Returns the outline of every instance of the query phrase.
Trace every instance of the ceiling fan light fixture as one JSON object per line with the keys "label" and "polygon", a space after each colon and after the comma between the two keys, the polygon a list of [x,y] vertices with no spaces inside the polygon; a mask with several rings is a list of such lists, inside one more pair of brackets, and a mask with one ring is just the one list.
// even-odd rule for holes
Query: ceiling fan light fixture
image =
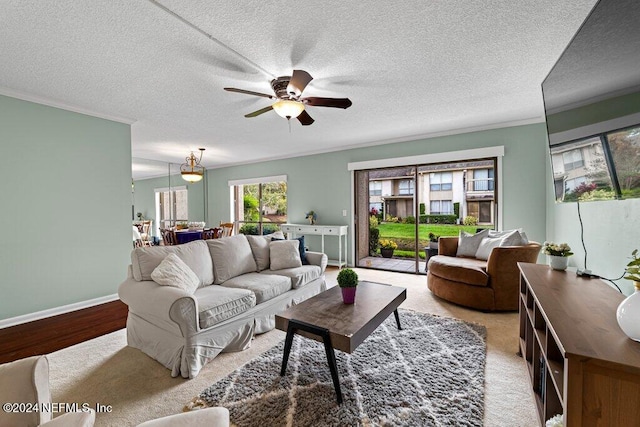
{"label": "ceiling fan light fixture", "polygon": [[204,173],[204,167],[200,165],[202,155],[205,150],[204,148],[200,148],[200,159],[196,158],[193,152],[186,158],[186,162],[181,165],[180,168],[182,178],[186,181],[193,183],[197,182],[203,179]]}
{"label": "ceiling fan light fixture", "polygon": [[276,113],[280,116],[288,119],[292,118],[296,118],[303,112],[305,108],[302,102],[291,100],[281,99],[276,101],[272,106]]}

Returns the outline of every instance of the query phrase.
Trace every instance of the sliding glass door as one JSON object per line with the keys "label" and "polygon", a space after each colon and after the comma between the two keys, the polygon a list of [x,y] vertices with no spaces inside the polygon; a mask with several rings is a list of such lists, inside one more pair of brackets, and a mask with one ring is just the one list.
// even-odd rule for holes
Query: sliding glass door
{"label": "sliding glass door", "polygon": [[458,236],[460,230],[474,232],[479,228],[492,228],[496,221],[497,203],[495,174],[497,163],[494,158],[445,163],[416,165],[355,171],[356,219],[356,266],[361,267],[425,274],[429,257],[437,253],[437,241],[440,236]]}

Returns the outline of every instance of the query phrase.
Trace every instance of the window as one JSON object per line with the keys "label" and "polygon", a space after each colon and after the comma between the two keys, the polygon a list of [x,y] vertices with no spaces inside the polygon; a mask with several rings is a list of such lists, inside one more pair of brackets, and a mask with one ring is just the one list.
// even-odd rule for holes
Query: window
{"label": "window", "polygon": [[564,166],[565,171],[570,171],[584,166],[584,162],[582,154],[582,150],[579,148],[562,153]]}
{"label": "window", "polygon": [[369,195],[372,196],[381,196],[382,194],[382,182],[378,181],[370,181],[369,184]]}
{"label": "window", "polygon": [[[235,216],[234,220],[238,225],[239,233],[248,235],[269,234],[280,229],[280,224],[287,223],[287,180],[278,180],[270,181],[269,178],[264,178],[265,182],[248,182],[233,186],[235,203]],[[284,177],[271,177],[280,179]]]}
{"label": "window", "polygon": [[453,176],[452,172],[440,172],[438,173],[430,173],[430,191],[451,191],[452,189]]}
{"label": "window", "polygon": [[555,186],[557,201],[572,201],[607,200],[616,198],[616,192],[615,183],[609,171],[609,165],[605,155],[604,143],[606,138],[602,136],[597,136],[568,143],[551,146],[552,165],[554,172],[554,181],[561,184]]}
{"label": "window", "polygon": [[443,214],[453,214],[453,205],[451,200],[432,200],[430,203],[430,214],[434,215]]}
{"label": "window", "polygon": [[159,218],[158,223],[158,228],[165,228],[174,227],[177,222],[184,222],[188,221],[188,190],[184,187],[176,187],[170,191],[167,189],[155,189],[156,199],[156,218]]}
{"label": "window", "polygon": [[473,171],[473,191],[494,191],[494,169],[478,169]]}
{"label": "window", "polygon": [[640,156],[640,126],[634,128],[612,133],[607,135],[607,140],[611,151],[621,195],[623,199],[640,197],[640,166],[639,162]]}
{"label": "window", "polygon": [[586,177],[582,176],[580,177],[576,177],[576,178],[565,181],[565,190],[567,193],[575,191],[576,189],[582,185],[586,185],[587,181]]}
{"label": "window", "polygon": [[413,180],[401,180],[399,183],[399,195],[413,195],[414,185]]}

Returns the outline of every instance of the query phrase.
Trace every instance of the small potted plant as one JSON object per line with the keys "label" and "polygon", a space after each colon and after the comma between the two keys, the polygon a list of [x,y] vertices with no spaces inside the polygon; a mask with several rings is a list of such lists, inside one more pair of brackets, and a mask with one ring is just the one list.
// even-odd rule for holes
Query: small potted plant
{"label": "small potted plant", "polygon": [[568,263],[568,258],[573,254],[569,245],[565,243],[544,242],[542,250],[544,254],[548,255],[550,267],[555,270],[566,270]]}
{"label": "small potted plant", "polygon": [[381,255],[385,258],[391,258],[393,255],[395,248],[396,250],[398,246],[394,241],[387,239],[381,239],[379,242],[380,249]]}
{"label": "small potted plant", "polygon": [[358,283],[358,277],[356,272],[349,268],[344,268],[338,273],[337,280],[338,284],[341,289],[342,293],[343,301],[346,304],[353,304],[355,301],[355,296]]}
{"label": "small potted plant", "polygon": [[309,222],[312,225],[316,223],[317,218],[317,214],[312,210],[308,212],[307,212],[305,217]]}
{"label": "small potted plant", "polygon": [[438,249],[438,240],[440,236],[430,232],[428,236],[429,238],[429,245],[430,249]]}
{"label": "small potted plant", "polygon": [[636,291],[640,291],[640,258],[638,255],[638,251],[636,248],[632,253],[631,261],[627,265],[625,268],[625,274],[624,279],[630,280],[634,282],[634,284]]}

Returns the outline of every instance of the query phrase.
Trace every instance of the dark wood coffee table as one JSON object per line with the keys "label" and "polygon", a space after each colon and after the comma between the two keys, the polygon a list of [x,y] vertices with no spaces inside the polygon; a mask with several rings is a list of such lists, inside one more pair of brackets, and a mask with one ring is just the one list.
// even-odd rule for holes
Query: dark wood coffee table
{"label": "dark wood coffee table", "polygon": [[393,311],[398,329],[401,329],[397,308],[406,298],[406,289],[383,284],[361,281],[358,286],[356,296],[356,303],[351,305],[343,304],[341,290],[338,286],[329,289],[275,316],[276,328],[287,332],[280,376],[285,375],[288,360],[294,334],[298,334],[324,343],[327,358],[337,398],[338,405],[342,403],[342,395],[340,387],[334,348],[351,354]]}

